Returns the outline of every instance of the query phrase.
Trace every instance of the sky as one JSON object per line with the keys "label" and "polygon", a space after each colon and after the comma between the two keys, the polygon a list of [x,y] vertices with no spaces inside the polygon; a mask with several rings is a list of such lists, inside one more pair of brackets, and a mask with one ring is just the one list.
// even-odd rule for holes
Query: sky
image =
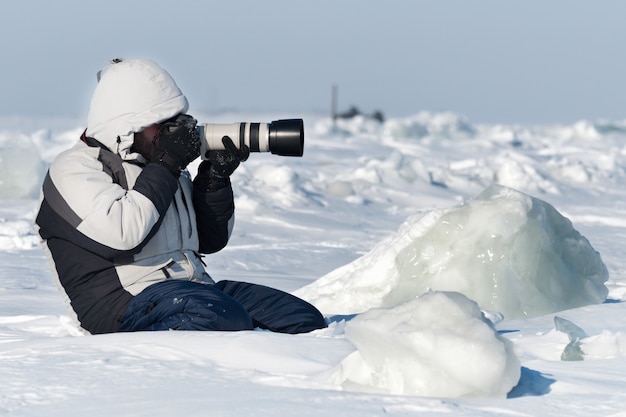
{"label": "sky", "polygon": [[4,3],[0,19],[0,52],[3,59],[0,80],[0,115],[86,116],[98,69],[115,57],[148,57],[157,61],[172,74],[190,101],[192,111],[207,113],[230,111],[270,111],[292,118],[303,112],[330,112],[332,86],[337,85],[339,111],[355,106],[365,113],[381,110],[387,117],[404,117],[423,111],[452,111],[478,123],[570,123],[583,119],[626,119],[624,74],[626,69],[626,56],[622,50],[626,32],[626,3],[618,0],[583,1],[422,0],[387,1],[367,0],[271,0],[267,1],[243,0],[223,1],[109,0],[102,2],[79,0],[23,0]]}

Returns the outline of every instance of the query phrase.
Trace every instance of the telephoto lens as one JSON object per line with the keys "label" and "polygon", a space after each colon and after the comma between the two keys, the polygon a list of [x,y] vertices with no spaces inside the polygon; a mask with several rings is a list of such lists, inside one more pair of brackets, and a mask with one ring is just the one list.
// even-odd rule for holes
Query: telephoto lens
{"label": "telephoto lens", "polygon": [[198,124],[201,141],[201,157],[206,160],[206,153],[211,150],[220,150],[225,149],[221,139],[227,135],[239,149],[244,145],[248,146],[251,152],[268,152],[283,156],[295,156],[299,157],[303,156],[304,140],[304,127],[302,119],[285,119],[264,123],[252,123],[246,122],[227,124]]}

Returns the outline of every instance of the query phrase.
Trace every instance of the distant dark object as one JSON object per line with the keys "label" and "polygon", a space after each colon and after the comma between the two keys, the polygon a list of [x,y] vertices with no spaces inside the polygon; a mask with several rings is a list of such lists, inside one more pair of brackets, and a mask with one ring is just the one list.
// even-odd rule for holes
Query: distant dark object
{"label": "distant dark object", "polygon": [[353,106],[347,111],[342,113],[337,114],[335,118],[340,118],[347,119],[355,117],[361,114],[357,107]]}
{"label": "distant dark object", "polygon": [[377,110],[370,115],[365,114],[360,111],[356,106],[351,106],[346,112],[338,113],[334,115],[334,119],[340,118],[341,119],[350,119],[360,115],[377,121],[383,123],[385,119],[384,115],[381,111]]}
{"label": "distant dark object", "polygon": [[383,123],[385,120],[384,114],[379,110],[375,110],[369,117],[378,121],[378,122]]}
{"label": "distant dark object", "polygon": [[351,106],[349,110],[341,113],[337,112],[338,94],[338,86],[333,84],[331,94],[331,115],[334,122],[338,118],[345,119],[349,119],[353,118],[357,116],[363,116],[377,121],[382,124],[385,120],[385,118],[382,112],[378,110],[374,111],[371,115],[364,114],[355,106]]}

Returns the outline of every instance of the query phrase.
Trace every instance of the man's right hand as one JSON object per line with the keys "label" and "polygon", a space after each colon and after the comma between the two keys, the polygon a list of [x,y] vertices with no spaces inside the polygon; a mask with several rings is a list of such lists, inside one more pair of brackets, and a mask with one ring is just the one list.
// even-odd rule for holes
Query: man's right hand
{"label": "man's right hand", "polygon": [[157,135],[155,136],[154,143],[155,148],[151,162],[159,163],[167,167],[174,175],[178,176],[182,170],[186,168],[188,164],[200,155],[200,138],[199,133],[196,128],[197,122],[193,117],[185,114],[181,114],[167,121],[162,124]]}

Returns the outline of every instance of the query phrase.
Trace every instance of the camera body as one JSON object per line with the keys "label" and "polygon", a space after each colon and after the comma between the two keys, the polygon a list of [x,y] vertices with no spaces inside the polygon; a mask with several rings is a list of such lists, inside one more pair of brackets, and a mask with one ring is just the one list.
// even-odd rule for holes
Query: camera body
{"label": "camera body", "polygon": [[295,156],[299,157],[303,156],[304,138],[303,119],[284,119],[266,123],[250,123],[246,122],[227,124],[198,124],[197,128],[200,134],[201,144],[201,158],[206,159],[207,152],[211,150],[223,150],[222,137],[229,136],[237,148],[248,146],[251,152],[268,152],[283,156]]}

